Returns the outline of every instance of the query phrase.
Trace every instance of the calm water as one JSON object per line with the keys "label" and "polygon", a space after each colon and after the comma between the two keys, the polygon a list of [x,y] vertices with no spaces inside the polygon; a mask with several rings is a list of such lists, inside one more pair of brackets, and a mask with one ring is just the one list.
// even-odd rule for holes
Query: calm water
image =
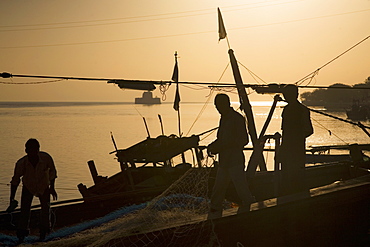
{"label": "calm water", "polygon": [[[15,162],[24,155],[24,143],[29,138],[37,138],[40,142],[42,150],[52,154],[57,167],[58,173],[56,184],[59,200],[75,199],[81,197],[76,184],[83,183],[88,186],[94,185],[86,161],[94,160],[100,175],[111,176],[119,171],[119,165],[114,156],[109,154],[114,148],[110,135],[113,132],[118,148],[126,148],[146,138],[147,134],[142,117],[146,118],[151,137],[155,137],[161,134],[158,113],[162,116],[165,134],[178,134],[177,115],[170,104],[148,106],[125,103],[48,103],[0,102],[0,165],[1,169],[0,178],[0,211],[5,210],[8,204],[9,196],[9,184],[13,171]],[[315,132],[312,137],[308,138],[307,145],[317,145],[353,143],[366,143],[370,140],[361,130],[348,124],[314,113],[312,115]],[[205,105],[198,103],[182,103],[180,109],[181,113],[182,131],[184,135],[199,134],[218,125],[219,115],[212,105],[206,106],[205,110],[197,121],[197,116]],[[256,102],[253,107],[258,132],[262,127],[269,110],[267,105]],[[271,124],[266,133],[271,135],[280,130],[282,108],[277,108]],[[205,145],[214,139],[215,135],[213,134],[200,142]],[[271,167],[273,156],[270,152],[266,157]],[[344,119],[345,113],[331,113]],[[15,199],[20,200],[20,186]],[[187,133],[194,122],[196,122],[189,133]],[[331,136],[327,128],[332,132]]]}

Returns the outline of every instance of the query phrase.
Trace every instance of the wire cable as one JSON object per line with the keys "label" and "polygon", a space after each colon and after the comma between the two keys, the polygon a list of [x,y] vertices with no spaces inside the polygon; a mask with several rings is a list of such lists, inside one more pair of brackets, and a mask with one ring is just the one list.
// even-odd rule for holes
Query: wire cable
{"label": "wire cable", "polygon": [[337,138],[342,142],[346,144],[350,144],[346,142],[341,138],[337,135],[327,128],[317,120],[313,118],[311,118],[313,121],[323,129],[328,131],[329,135],[333,135]]}
{"label": "wire cable", "polygon": [[[108,43],[123,42],[143,40],[154,39],[166,38],[186,36],[203,34],[214,33],[214,30],[210,31],[203,31],[188,33],[179,34],[165,35],[154,36],[146,37],[132,38],[112,40],[95,41],[81,42],[66,43],[56,44],[48,44],[34,45],[12,46],[6,46],[0,47],[0,49],[12,49],[27,48],[48,47],[69,46],[78,45],[82,45],[101,44]],[[261,27],[276,25],[286,24],[288,23],[304,21],[324,18],[333,17],[335,16],[351,14],[363,12],[370,11],[370,9],[366,9],[364,10],[355,11],[349,12],[336,14],[316,17],[299,19],[288,21],[278,22],[267,24],[263,24],[259,25],[242,27],[236,28],[230,28],[227,30],[234,30],[254,28]]]}
{"label": "wire cable", "polygon": [[[357,43],[343,52],[320,67],[306,76],[299,80],[294,83],[294,84],[299,85],[301,84],[308,79],[310,79],[310,83],[312,81],[313,77],[317,75],[320,70],[334,61],[345,54],[359,45],[365,41],[370,38],[370,35],[368,36]],[[300,82],[302,83],[299,83]]]}
{"label": "wire cable", "polygon": [[[67,22],[47,23],[41,24],[32,24],[16,25],[0,26],[0,32],[21,31],[32,31],[50,29],[61,29],[70,28],[85,27],[94,26],[111,25],[131,23],[163,20],[189,17],[205,15],[214,14],[214,8],[208,8],[206,9],[177,12],[160,14],[128,17],[116,18],[105,19],[99,20],[79,21]],[[300,1],[290,1],[288,2],[278,3],[252,7],[240,8],[231,10],[227,10],[224,12],[234,11],[238,11],[248,9],[267,7],[278,5],[288,4]],[[222,7],[225,8],[232,8],[249,5],[263,4],[267,2],[258,2],[256,3],[252,3],[230,6]],[[117,21],[120,20],[126,20],[124,21],[109,23],[100,23],[80,25],[74,25],[72,24],[87,23],[102,22],[113,21]],[[1,28],[9,28],[30,27],[34,27],[43,26],[45,27],[33,28],[15,29],[1,30]],[[46,27],[44,26],[63,25],[72,25],[74,26],[50,27]],[[196,13],[198,12],[204,12],[206,13],[190,14],[186,13]],[[172,15],[181,15],[179,16],[170,16]],[[271,2],[277,2],[276,1],[268,1]],[[161,16],[168,16],[166,17],[159,17]],[[138,19],[144,19],[142,20],[136,20]]]}
{"label": "wire cable", "polygon": [[253,79],[258,83],[260,82],[256,79],[256,77],[261,81],[266,84],[268,83],[265,81],[257,75],[252,71],[245,66],[240,62],[238,60],[238,64],[239,64],[248,71]]}
{"label": "wire cable", "polygon": [[[203,105],[200,111],[190,127],[186,135],[187,137],[197,121],[198,121],[205,110],[207,106],[211,99],[211,97],[213,94],[215,90],[215,88],[211,88],[210,91],[210,93],[206,96],[207,98],[206,102]],[[224,75],[230,64],[231,63],[228,63],[222,73],[218,80],[218,82],[220,82]]]}

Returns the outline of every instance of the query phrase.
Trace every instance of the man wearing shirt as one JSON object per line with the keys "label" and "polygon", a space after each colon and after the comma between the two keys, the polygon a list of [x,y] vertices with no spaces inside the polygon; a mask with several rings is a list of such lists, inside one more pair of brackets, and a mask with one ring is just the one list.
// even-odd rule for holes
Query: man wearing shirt
{"label": "man wearing shirt", "polygon": [[57,194],[54,187],[57,174],[53,159],[48,153],[40,151],[40,147],[39,142],[35,139],[29,139],[25,145],[25,151],[27,154],[16,162],[14,173],[11,181],[10,202],[14,200],[17,189],[22,177],[22,181],[23,185],[21,199],[21,216],[19,222],[18,221],[17,235],[19,242],[23,242],[24,238],[28,235],[29,231],[28,229],[29,225],[30,211],[33,198],[35,196],[39,198],[41,206],[40,233],[40,240],[44,240],[45,236],[50,232],[50,195],[52,195],[54,200],[57,200]]}
{"label": "man wearing shirt", "polygon": [[305,182],[305,165],[306,143],[306,138],[313,134],[313,129],[310,117],[310,113],[309,109],[298,101],[298,87],[293,84],[289,84],[284,87],[283,92],[284,99],[288,103],[284,108],[282,114],[282,143],[278,155],[278,159],[281,163],[281,172],[282,178],[281,183],[280,196],[285,196],[295,194],[295,195],[304,197],[309,195],[309,190]]}
{"label": "man wearing shirt", "polygon": [[250,205],[254,200],[250,192],[246,178],[245,171],[245,159],[243,149],[249,140],[246,128],[245,118],[234,110],[230,105],[230,98],[225,94],[218,94],[215,98],[215,106],[221,116],[216,140],[206,147],[209,154],[219,154],[219,164],[211,198],[210,211],[208,215],[208,219],[216,218],[222,216],[222,203],[225,197],[228,186],[231,180],[235,187],[237,193],[243,204],[238,208],[238,213],[242,212],[246,212],[250,210]]}

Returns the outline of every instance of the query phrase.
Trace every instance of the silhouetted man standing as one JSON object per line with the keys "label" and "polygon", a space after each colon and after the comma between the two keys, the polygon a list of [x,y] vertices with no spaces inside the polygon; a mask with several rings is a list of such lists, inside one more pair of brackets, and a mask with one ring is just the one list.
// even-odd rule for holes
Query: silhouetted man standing
{"label": "silhouetted man standing", "polygon": [[25,151],[27,154],[16,162],[14,173],[11,181],[10,204],[14,199],[21,177],[23,185],[21,199],[21,216],[18,223],[17,236],[19,238],[19,242],[22,242],[29,232],[28,228],[29,226],[30,210],[32,202],[34,196],[39,197],[41,208],[40,231],[40,240],[44,240],[45,236],[50,232],[50,195],[52,195],[54,200],[57,200],[57,194],[54,188],[56,176],[57,178],[56,169],[52,157],[46,152],[39,151],[40,147],[39,142],[35,139],[29,139],[25,145]]}
{"label": "silhouetted man standing", "polygon": [[305,182],[305,156],[306,144],[305,142],[306,138],[313,134],[313,129],[310,117],[310,112],[308,108],[301,104],[298,100],[298,86],[291,84],[285,86],[283,89],[283,95],[285,100],[288,104],[284,108],[282,115],[282,144],[280,148],[278,156],[281,163],[281,188],[279,196],[285,196],[291,194],[298,194],[303,196],[307,196],[309,192]]}
{"label": "silhouetted man standing", "polygon": [[213,190],[211,200],[210,211],[208,215],[209,219],[220,217],[222,216],[222,203],[225,197],[226,191],[230,181],[232,181],[239,196],[242,201],[242,205],[239,208],[238,213],[242,212],[246,212],[250,210],[250,205],[253,199],[248,186],[245,173],[245,159],[243,151],[244,146],[248,143],[248,134],[246,129],[246,125],[244,117],[235,111],[230,105],[230,99],[225,93],[216,95],[214,103],[221,116],[216,140],[207,147],[207,152],[210,154],[219,154],[219,165]]}

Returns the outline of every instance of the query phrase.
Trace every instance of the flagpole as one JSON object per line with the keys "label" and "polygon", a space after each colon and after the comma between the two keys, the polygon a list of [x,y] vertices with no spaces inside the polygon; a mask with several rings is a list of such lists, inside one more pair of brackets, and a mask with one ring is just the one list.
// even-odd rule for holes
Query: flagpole
{"label": "flagpole", "polygon": [[228,48],[230,51],[231,48],[228,37],[226,35],[227,46],[228,44]]}
{"label": "flagpole", "polygon": [[[181,126],[180,107],[180,100],[179,85],[178,81],[179,77],[179,73],[177,57],[177,50],[174,55],[175,57],[175,64],[173,73],[172,77],[172,81],[176,82],[176,89],[174,103],[173,107],[176,112],[177,110],[178,125],[179,137],[181,138],[182,135],[181,130]],[[184,153],[181,154],[183,164],[184,163],[186,163],[186,161]]]}
{"label": "flagpole", "polygon": [[172,78],[173,81],[176,82],[176,89],[174,103],[173,107],[177,113],[178,123],[178,127],[179,137],[181,137],[181,125],[180,106],[180,97],[178,80],[179,76],[178,64],[177,57],[177,50],[174,55],[175,57],[175,64],[173,73]]}
{"label": "flagpole", "polygon": [[178,125],[179,137],[183,136],[182,135],[181,130],[181,121],[180,114],[180,110],[177,111],[178,119]]}

